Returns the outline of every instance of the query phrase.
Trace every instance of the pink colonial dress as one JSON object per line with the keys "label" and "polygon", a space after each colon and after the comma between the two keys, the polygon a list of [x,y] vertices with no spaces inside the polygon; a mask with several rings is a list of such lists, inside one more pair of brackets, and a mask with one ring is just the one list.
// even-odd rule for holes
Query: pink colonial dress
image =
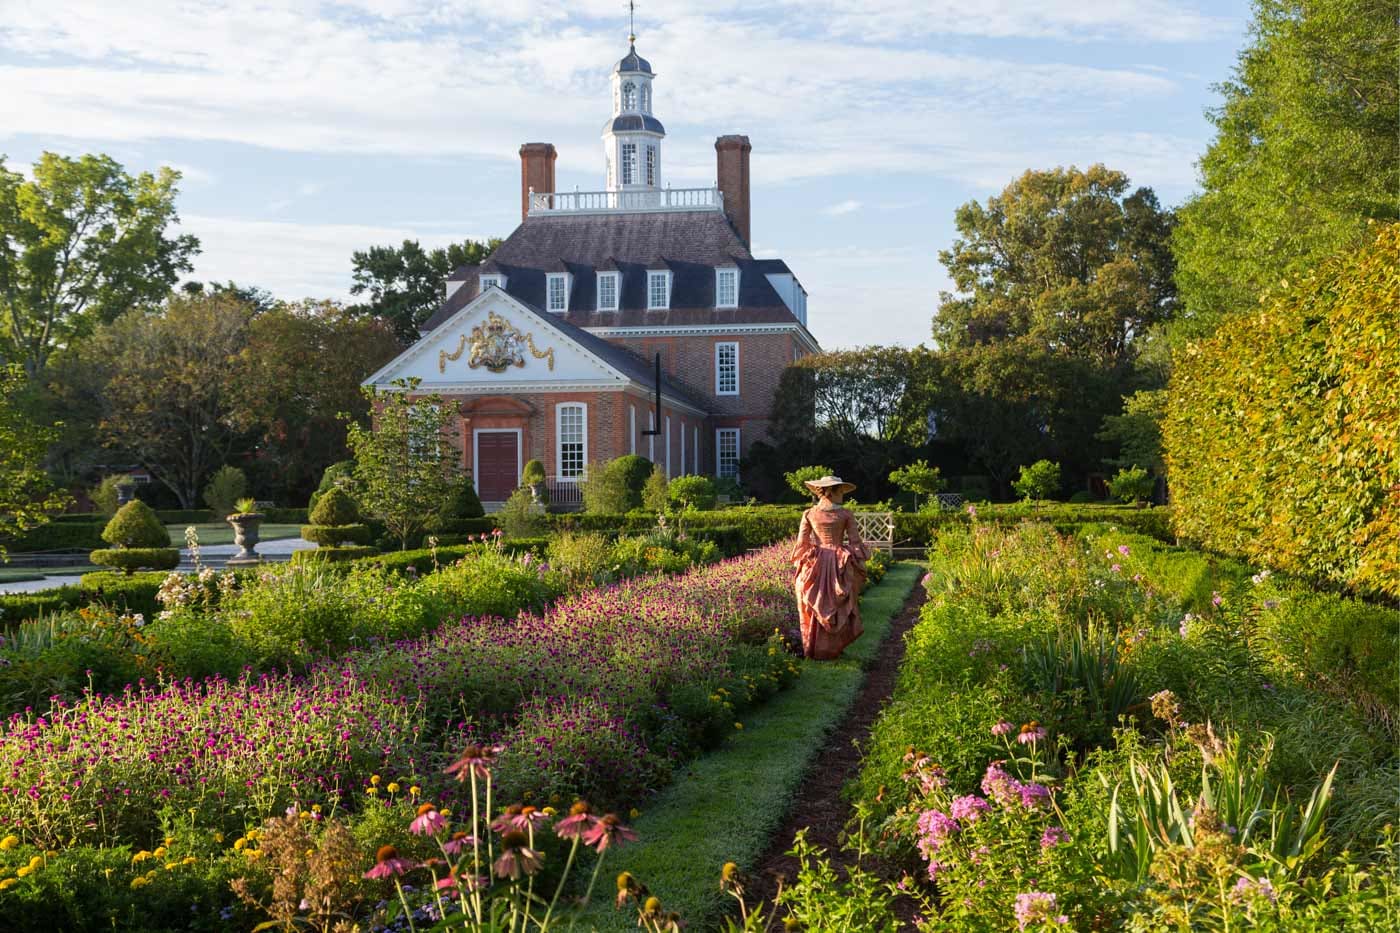
{"label": "pink colonial dress", "polygon": [[804,655],[811,659],[828,660],[838,658],[843,650],[863,632],[858,606],[858,598],[866,578],[865,567],[868,551],[860,537],[854,515],[844,507],[819,505],[807,510],[802,517],[797,543],[791,559],[797,570],[795,588],[799,612]]}

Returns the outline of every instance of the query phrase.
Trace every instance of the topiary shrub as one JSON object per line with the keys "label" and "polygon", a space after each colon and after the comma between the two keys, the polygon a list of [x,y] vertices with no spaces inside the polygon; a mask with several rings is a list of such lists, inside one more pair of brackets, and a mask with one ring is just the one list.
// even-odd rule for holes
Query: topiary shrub
{"label": "topiary shrub", "polygon": [[447,527],[450,523],[466,519],[478,519],[484,516],[485,512],[471,477],[463,475],[457,482],[452,493],[448,498],[440,514],[439,527]]}
{"label": "topiary shrub", "polygon": [[1061,472],[1059,464],[1048,460],[1042,459],[1028,466],[1021,467],[1018,479],[1012,483],[1013,490],[1025,500],[1045,500],[1052,499],[1059,493],[1061,485]]}
{"label": "topiary shrub", "polygon": [[537,459],[532,459],[525,464],[521,475],[520,484],[527,486],[546,482],[547,475],[543,464]]}
{"label": "topiary shrub", "polygon": [[124,571],[128,575],[139,569],[158,570],[171,570],[177,567],[180,561],[180,551],[175,548],[120,548],[95,550],[90,553],[90,560],[94,565],[110,567]]}
{"label": "topiary shrub", "polygon": [[714,483],[709,477],[698,475],[684,475],[671,480],[667,489],[669,500],[681,508],[689,510],[706,511],[713,509],[718,498]]}
{"label": "topiary shrub", "polygon": [[376,547],[358,545],[356,546],[323,546],[312,549],[304,549],[293,552],[291,556],[291,563],[299,565],[322,562],[338,562],[349,561],[376,555],[380,553]]}
{"label": "topiary shrub", "polygon": [[325,469],[318,487],[309,498],[308,510],[313,510],[323,495],[333,488],[339,487],[343,488],[352,486],[355,460],[344,460],[332,464]]}
{"label": "topiary shrub", "polygon": [[359,523],[360,513],[355,502],[343,488],[333,487],[322,495],[316,505],[311,511],[309,517],[312,526],[344,526]]}
{"label": "topiary shrub", "polygon": [[214,512],[217,518],[221,519],[235,512],[237,502],[246,495],[247,487],[247,480],[242,470],[229,465],[224,465],[214,473],[204,490],[204,500]]}
{"label": "topiary shrub", "polygon": [[152,508],[143,502],[137,500],[128,503],[120,508],[106,526],[101,535],[104,541],[117,548],[167,548],[171,542],[168,532]]}
{"label": "topiary shrub", "polygon": [[1144,503],[1150,500],[1155,489],[1155,481],[1144,468],[1135,466],[1119,470],[1107,483],[1110,494],[1123,502]]}
{"label": "topiary shrub", "polygon": [[637,455],[625,455],[614,459],[599,467],[591,468],[580,486],[586,512],[601,514],[620,514],[642,507],[642,489],[653,469],[651,461]]}
{"label": "topiary shrub", "polygon": [[372,530],[365,524],[353,523],[341,525],[304,525],[300,527],[300,536],[305,540],[323,547],[335,547],[342,544],[367,545],[372,541]]}

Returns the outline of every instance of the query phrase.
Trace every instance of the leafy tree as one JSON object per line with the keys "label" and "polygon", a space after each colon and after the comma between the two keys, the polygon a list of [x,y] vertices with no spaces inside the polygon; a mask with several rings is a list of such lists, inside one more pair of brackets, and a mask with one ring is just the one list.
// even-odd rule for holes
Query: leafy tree
{"label": "leafy tree", "polygon": [[1155,488],[1155,481],[1144,467],[1134,466],[1119,470],[1107,483],[1110,494],[1125,502],[1146,502],[1151,499]]}
{"label": "leafy tree", "polygon": [[1133,360],[1136,340],[1153,325],[1170,318],[1177,304],[1169,237],[1174,224],[1172,213],[1162,210],[1150,187],[1128,193],[1129,181],[1125,174],[1095,164],[1084,171],[1074,168],[1027,172],[984,205],[972,200],[957,210],[955,220],[960,237],[939,258],[953,279],[956,292],[942,294],[932,333],[937,344],[946,349],[1025,338],[1056,352],[1112,367]]}
{"label": "leafy tree", "polygon": [[1142,466],[1161,476],[1164,469],[1162,445],[1162,422],[1166,415],[1168,393],[1165,389],[1139,391],[1123,398],[1122,414],[1106,416],[1097,437],[1101,440],[1118,444],[1119,454],[1106,460],[1111,465],[1121,467]]}
{"label": "leafy tree", "polygon": [[80,404],[91,404],[101,412],[99,436],[108,450],[139,463],[175,494],[182,508],[194,508],[209,474],[249,445],[249,437],[231,415],[239,377],[237,358],[245,345],[253,310],[230,296],[193,296],[174,293],[157,313],[134,310],[103,326],[76,348],[64,365],[73,376],[62,389],[79,397]]}
{"label": "leafy tree", "polygon": [[809,481],[813,481],[829,475],[835,475],[835,471],[829,467],[820,465],[809,465],[784,474],[784,479],[789,488],[805,499],[811,499],[815,496],[805,483]]}
{"label": "leafy tree", "polygon": [[1395,219],[1400,213],[1395,194],[1400,176],[1400,79],[1396,67],[1400,38],[1394,3],[1372,0],[1254,0],[1249,44],[1240,54],[1232,78],[1218,86],[1224,102],[1209,115],[1218,133],[1200,163],[1202,192],[1182,207],[1173,246],[1179,267],[1177,279],[1188,315],[1182,329],[1186,336],[1209,333],[1224,315],[1255,309],[1261,294],[1339,251],[1361,246],[1369,219]]}
{"label": "leafy tree", "polygon": [[938,468],[929,465],[926,460],[920,459],[899,468],[889,474],[889,481],[898,487],[915,495],[915,507],[918,508],[917,496],[932,497],[944,488],[945,483]]}
{"label": "leafy tree", "polygon": [[226,464],[215,471],[204,490],[204,500],[214,512],[216,517],[221,519],[234,512],[236,503],[244,496],[247,490],[247,480],[243,471],[231,465]]}
{"label": "leafy tree", "polygon": [[456,418],[454,411],[438,395],[416,396],[419,380],[396,380],[392,390],[381,392],[366,386],[365,395],[376,412],[373,430],[350,420],[347,439],[356,459],[355,474],[361,502],[367,511],[380,519],[406,550],[410,539],[421,532],[438,513],[444,500],[452,493],[460,468],[454,437]]}
{"label": "leafy tree", "polygon": [[30,178],[6,169],[0,157],[0,353],[21,361],[31,379],[44,369],[53,351],[137,305],[158,301],[191,265],[190,258],[198,252],[198,241],[192,235],[166,236],[167,228],[179,221],[174,207],[179,173],[165,167],[155,174],[128,175],[111,157],[90,155],[75,159],[47,152],[34,164]]}
{"label": "leafy tree", "polygon": [[353,254],[353,284],[350,292],[355,295],[368,295],[369,301],[356,307],[357,312],[378,318],[388,324],[402,344],[409,345],[418,339],[420,327],[443,302],[447,277],[456,267],[466,264],[480,264],[502,241],[494,238],[485,242],[468,240],[433,250],[424,250],[416,240],[405,240],[400,247],[376,246]]}
{"label": "leafy tree", "polygon": [[717,493],[714,483],[709,477],[698,475],[682,475],[671,480],[668,486],[668,494],[669,500],[683,510],[697,510],[701,511],[713,509],[717,500]]}
{"label": "leafy tree", "polygon": [[620,514],[642,507],[642,490],[653,471],[653,465],[647,458],[636,455],[624,455],[599,466],[590,467],[581,487],[585,511],[598,514]]}
{"label": "leafy tree", "polygon": [[257,286],[242,286],[229,279],[226,283],[189,281],[182,284],[179,290],[190,295],[227,295],[253,308],[259,313],[273,310],[279,303],[270,291]]}
{"label": "leafy tree", "polygon": [[[70,501],[67,495],[54,489],[42,465],[47,445],[55,433],[52,429],[30,421],[15,402],[26,381],[21,366],[0,366],[0,542],[42,525],[47,521],[50,513],[61,509]],[[6,557],[5,547],[0,543],[0,561]]]}
{"label": "leafy tree", "polygon": [[[794,380],[793,390],[801,397],[810,392],[817,426],[847,440],[862,436],[885,440],[895,438],[901,431],[901,404],[909,379],[909,351],[900,347],[869,346],[852,350],[835,351],[807,356],[792,365],[794,369],[811,373],[808,380]],[[782,405],[797,408],[792,401],[784,400]]]}
{"label": "leafy tree", "polygon": [[348,412],[359,425],[368,424],[369,406],[359,384],[397,354],[401,346],[383,322],[359,317],[332,301],[305,301],[279,305],[254,317],[247,330],[246,341],[237,354],[235,383],[228,417],[240,429],[256,435],[249,465],[259,489],[282,488],[288,501],[301,502],[327,467],[348,457],[345,439],[346,424],[338,415]]}
{"label": "leafy tree", "polygon": [[665,512],[670,504],[670,498],[668,488],[668,482],[662,468],[658,465],[653,467],[651,473],[648,477],[641,494],[643,508],[651,512]]}
{"label": "leafy tree", "polygon": [[1014,489],[1024,500],[1045,500],[1054,498],[1059,492],[1061,484],[1061,474],[1060,465],[1047,460],[1040,460],[1032,464],[1021,467],[1018,479],[1012,484]]}

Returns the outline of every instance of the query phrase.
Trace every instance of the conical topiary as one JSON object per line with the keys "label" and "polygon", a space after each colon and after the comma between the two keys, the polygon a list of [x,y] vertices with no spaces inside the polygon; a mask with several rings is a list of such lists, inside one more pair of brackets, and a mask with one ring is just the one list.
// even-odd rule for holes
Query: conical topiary
{"label": "conical topiary", "polygon": [[101,535],[102,539],[117,548],[165,548],[172,544],[167,530],[150,506],[139,500],[133,500],[120,508],[106,526]]}
{"label": "conical topiary", "polygon": [[357,523],[360,517],[357,505],[348,493],[340,487],[333,487],[320,497],[309,517],[311,524],[321,526],[341,526]]}

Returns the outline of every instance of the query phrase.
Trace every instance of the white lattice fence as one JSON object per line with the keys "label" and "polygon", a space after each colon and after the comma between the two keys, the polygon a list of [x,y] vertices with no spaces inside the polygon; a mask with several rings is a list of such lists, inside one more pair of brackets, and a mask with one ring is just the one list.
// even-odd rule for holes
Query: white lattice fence
{"label": "white lattice fence", "polygon": [[871,549],[879,549],[892,554],[894,539],[894,525],[893,514],[888,512],[855,512],[857,527],[862,538]]}

